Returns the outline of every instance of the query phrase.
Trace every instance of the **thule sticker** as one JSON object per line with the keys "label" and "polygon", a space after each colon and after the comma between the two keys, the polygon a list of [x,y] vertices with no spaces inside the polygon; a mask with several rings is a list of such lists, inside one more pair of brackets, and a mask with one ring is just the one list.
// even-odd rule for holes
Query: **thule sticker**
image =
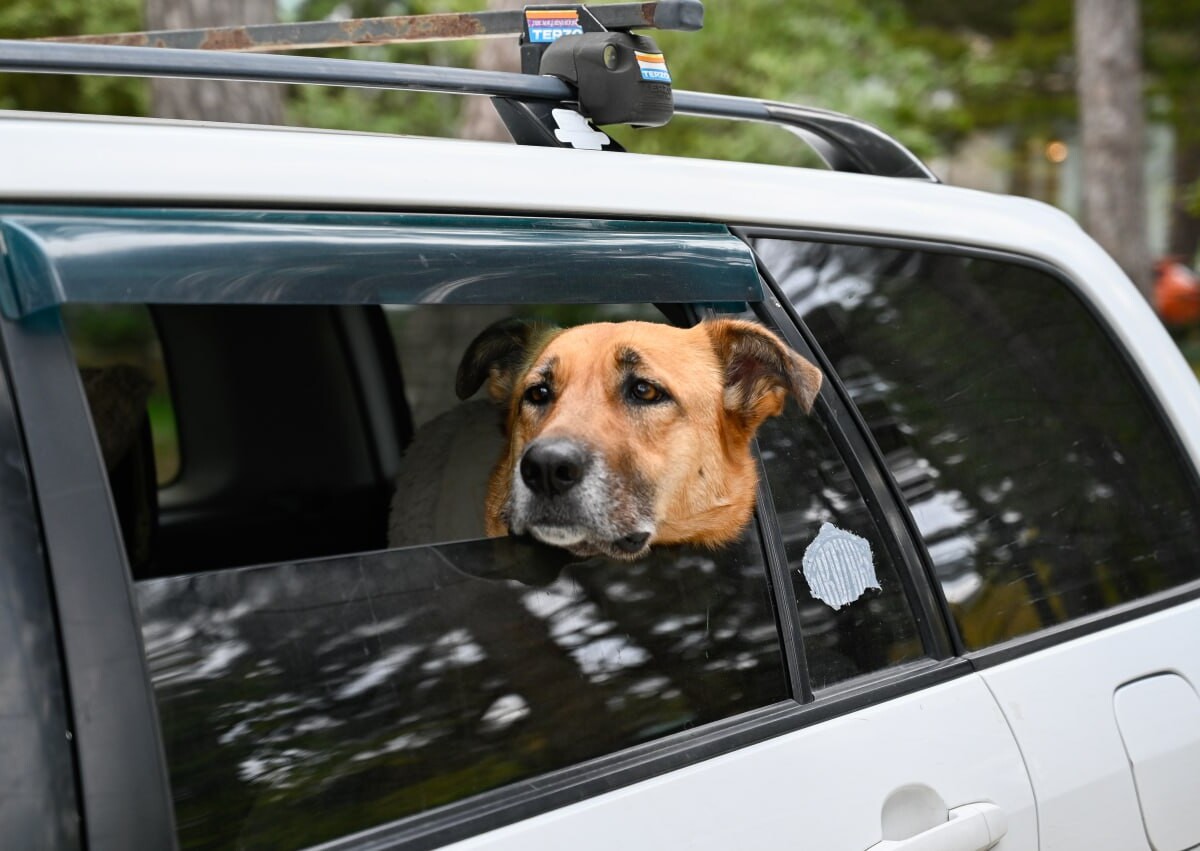
{"label": "thule sticker", "polygon": [[670,84],[672,81],[663,54],[659,53],[647,53],[638,50],[635,54],[643,79],[649,81]]}
{"label": "thule sticker", "polygon": [[815,538],[807,547],[802,559],[802,573],[813,596],[836,610],[860,598],[867,589],[881,589],[876,575],[870,543],[866,539],[824,522]]}
{"label": "thule sticker", "polygon": [[562,36],[580,34],[584,33],[579,21],[578,11],[572,9],[550,10],[530,10],[525,11],[526,24],[530,43],[551,44]]}

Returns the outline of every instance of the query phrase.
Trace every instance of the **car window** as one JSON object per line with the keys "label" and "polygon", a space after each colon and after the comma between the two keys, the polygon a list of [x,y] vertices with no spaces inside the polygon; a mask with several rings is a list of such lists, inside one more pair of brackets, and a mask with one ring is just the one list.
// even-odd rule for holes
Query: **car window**
{"label": "car window", "polygon": [[[495,319],[514,315],[568,324],[601,319],[668,319],[653,305],[597,306],[155,306],[154,312],[172,368],[174,394],[190,461],[180,478],[137,514],[151,544],[130,566],[172,789],[182,848],[295,848],[413,816],[791,698],[757,526],[720,550],[666,546],[633,563],[598,557],[580,559],[522,538],[482,538],[469,480],[484,482],[500,451],[500,413],[485,400],[455,397],[455,371],[470,340]],[[387,461],[389,439],[398,444],[396,464]]]}
{"label": "car window", "polygon": [[63,317],[78,361],[84,372],[85,384],[91,396],[112,394],[115,387],[123,383],[131,383],[125,392],[134,391],[134,385],[140,385],[145,395],[145,411],[151,435],[156,481],[160,486],[169,483],[178,475],[181,463],[176,421],[171,395],[169,378],[162,349],[150,311],[145,305],[94,305],[72,304],[63,307]]}
{"label": "car window", "polygon": [[821,416],[805,416],[792,404],[781,416],[766,423],[759,433],[758,442],[783,541],[799,616],[810,680],[816,690],[924,656],[911,605],[889,550]]}
{"label": "car window", "polygon": [[966,648],[978,649],[1142,597],[1200,577],[1200,503],[1196,483],[1174,440],[1106,332],[1061,279],[1029,266],[1000,260],[914,250],[762,238],[753,241],[761,259],[815,335],[868,424],[912,512]]}

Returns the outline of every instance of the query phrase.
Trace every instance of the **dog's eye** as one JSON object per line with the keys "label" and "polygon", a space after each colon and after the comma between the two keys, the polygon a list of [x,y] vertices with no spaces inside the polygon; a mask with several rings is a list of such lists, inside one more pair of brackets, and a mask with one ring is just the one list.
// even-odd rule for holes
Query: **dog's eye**
{"label": "dog's eye", "polygon": [[526,402],[536,406],[542,406],[548,404],[551,398],[551,392],[549,386],[544,383],[539,383],[528,388],[525,392],[523,397]]}
{"label": "dog's eye", "polygon": [[651,382],[635,378],[628,386],[627,391],[631,400],[641,403],[650,404],[665,401],[668,397],[664,390]]}

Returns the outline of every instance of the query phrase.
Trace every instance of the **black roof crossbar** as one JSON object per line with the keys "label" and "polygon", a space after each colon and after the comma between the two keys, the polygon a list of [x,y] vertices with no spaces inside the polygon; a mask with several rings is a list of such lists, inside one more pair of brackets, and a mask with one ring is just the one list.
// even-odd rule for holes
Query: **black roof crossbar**
{"label": "black roof crossbar", "polygon": [[[0,40],[0,72],[194,78],[395,89],[489,96],[516,102],[568,104],[577,97],[571,86],[553,77],[490,71],[359,60],[179,49],[55,43],[43,41]],[[932,172],[902,144],[871,125],[835,112],[750,98],[674,90],[675,112],[696,116],[770,123],[792,131],[811,145],[831,169],[846,172],[937,181]],[[556,144],[551,138],[541,144]]]}

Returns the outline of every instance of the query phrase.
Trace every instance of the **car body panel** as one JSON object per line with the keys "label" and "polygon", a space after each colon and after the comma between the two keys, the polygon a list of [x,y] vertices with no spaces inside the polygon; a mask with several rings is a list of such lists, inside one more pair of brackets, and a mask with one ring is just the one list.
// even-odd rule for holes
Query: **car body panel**
{"label": "car body panel", "polygon": [[923,786],[938,794],[949,808],[987,801],[999,806],[1007,816],[1008,832],[997,848],[1003,851],[1038,848],[1036,814],[1024,766],[1006,723],[980,680],[973,675],[818,724],[753,746],[450,846],[457,851],[515,851],[521,849],[689,848],[697,851],[799,847],[836,851],[865,851],[882,840],[882,813],[888,797],[904,787]]}
{"label": "car body panel", "polygon": [[[1037,797],[1043,850],[1085,849],[1100,851],[1135,851],[1149,848],[1130,762],[1124,746],[1113,705],[1116,692],[1122,686],[1162,672],[1174,672],[1193,684],[1200,682],[1200,600],[1175,606],[990,668],[981,674],[1002,708],[1021,747]],[[1200,731],[1181,728],[1174,733],[1185,747]],[[1190,818],[1190,813],[1178,813],[1181,820]]]}

